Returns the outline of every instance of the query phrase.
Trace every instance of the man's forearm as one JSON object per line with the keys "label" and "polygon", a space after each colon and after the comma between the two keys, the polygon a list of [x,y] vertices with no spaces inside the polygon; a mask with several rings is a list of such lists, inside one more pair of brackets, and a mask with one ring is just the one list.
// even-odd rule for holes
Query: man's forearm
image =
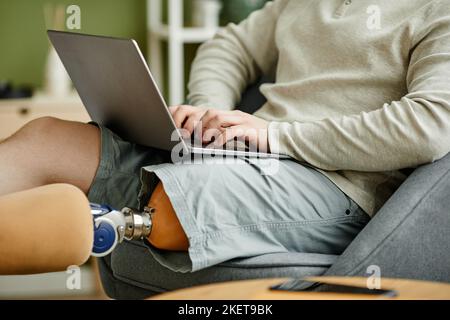
{"label": "man's forearm", "polygon": [[346,170],[372,172],[391,171],[409,167],[413,167],[439,159],[446,155],[450,150],[450,104],[430,103],[421,103],[405,98],[401,101],[393,103],[373,112],[357,115],[306,123],[271,123],[269,130],[269,142],[272,152],[287,154],[299,160],[304,161],[324,170],[331,171]]}

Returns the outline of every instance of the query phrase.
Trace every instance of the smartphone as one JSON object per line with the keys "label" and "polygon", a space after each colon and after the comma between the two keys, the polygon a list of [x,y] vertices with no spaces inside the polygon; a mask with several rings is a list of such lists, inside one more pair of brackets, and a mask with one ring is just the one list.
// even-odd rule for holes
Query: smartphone
{"label": "smartphone", "polygon": [[375,289],[369,289],[369,288],[346,285],[329,284],[320,282],[311,282],[303,280],[293,279],[283,283],[273,286],[269,289],[278,291],[301,292],[318,292],[333,293],[362,294],[373,295],[392,298],[397,296],[397,292],[393,290]]}

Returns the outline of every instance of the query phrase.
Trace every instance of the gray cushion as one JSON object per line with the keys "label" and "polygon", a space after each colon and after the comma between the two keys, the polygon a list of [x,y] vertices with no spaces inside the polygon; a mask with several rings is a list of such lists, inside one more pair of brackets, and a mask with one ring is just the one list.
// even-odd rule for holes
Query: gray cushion
{"label": "gray cushion", "polygon": [[144,244],[137,242],[121,244],[112,255],[100,263],[105,292],[112,298],[142,298],[166,291],[209,283],[236,280],[264,278],[314,276],[323,274],[335,261],[338,257],[331,255],[292,253],[271,254],[244,259],[233,260],[208,269],[186,274],[173,272],[159,264],[153,257]]}
{"label": "gray cushion", "polygon": [[435,163],[418,168],[390,199],[375,217],[357,237],[328,272],[327,275],[352,275],[367,276],[366,271],[369,266],[376,265],[381,268],[381,275],[385,277],[405,278],[437,281],[450,282],[450,154],[443,159]]}

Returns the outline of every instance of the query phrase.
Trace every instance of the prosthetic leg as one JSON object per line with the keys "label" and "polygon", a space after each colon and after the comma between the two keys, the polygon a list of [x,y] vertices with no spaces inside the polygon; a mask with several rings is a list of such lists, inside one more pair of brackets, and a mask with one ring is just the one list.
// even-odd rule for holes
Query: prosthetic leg
{"label": "prosthetic leg", "polygon": [[[152,195],[148,205],[143,212],[129,208],[125,208],[119,211],[105,205],[90,204],[82,191],[72,185],[56,184],[37,188],[0,197],[0,275],[11,274],[32,274],[46,272],[63,271],[70,265],[82,265],[90,256],[103,257],[113,252],[117,245],[126,240],[139,240],[146,239],[158,249],[173,251],[188,251],[189,242],[179,222],[168,197],[165,193],[162,184],[158,184]],[[157,208],[158,214],[153,208]]]}
{"label": "prosthetic leg", "polygon": [[92,256],[99,257],[103,257],[110,254],[115,249],[117,245],[125,240],[129,241],[134,240],[141,240],[148,237],[152,230],[152,216],[155,210],[146,206],[143,213],[129,208],[125,208],[120,211],[115,210],[106,205],[91,204],[91,212],[93,217],[94,227],[94,239],[92,251]]}
{"label": "prosthetic leg", "polygon": [[69,265],[81,265],[86,262],[91,254],[93,243],[93,223],[88,200],[82,191],[70,185],[60,184],[55,184],[15,193],[0,197],[0,275],[33,274],[47,272],[64,271]]}
{"label": "prosthetic leg", "polygon": [[78,188],[68,185],[58,184],[45,186],[0,197],[0,275],[25,274],[33,274],[46,272],[63,271],[70,265],[81,265],[91,256],[102,257],[111,253],[117,245],[125,240],[139,240],[149,236],[152,229],[151,221],[153,210],[148,208],[141,212],[127,208],[120,211],[114,210],[108,206],[90,205],[85,195]]}

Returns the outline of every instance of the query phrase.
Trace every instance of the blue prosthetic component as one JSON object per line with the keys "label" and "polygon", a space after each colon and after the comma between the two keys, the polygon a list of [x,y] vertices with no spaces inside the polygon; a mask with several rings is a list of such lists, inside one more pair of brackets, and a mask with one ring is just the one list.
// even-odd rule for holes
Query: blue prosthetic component
{"label": "blue prosthetic component", "polygon": [[94,242],[92,251],[92,255],[96,257],[103,257],[110,254],[116,247],[119,244],[125,240],[138,240],[142,239],[150,234],[152,225],[151,220],[151,216],[152,212],[150,208],[147,208],[142,212],[127,208],[124,208],[120,211],[115,210],[107,205],[91,204],[91,211],[93,219],[94,231]]}
{"label": "blue prosthetic component", "polygon": [[92,252],[95,254],[100,255],[109,251],[115,246],[117,237],[116,232],[111,224],[104,222],[100,222],[98,226],[94,225],[94,242]]}
{"label": "blue prosthetic component", "polygon": [[116,221],[121,217],[121,212],[115,211],[111,206],[91,203],[91,212],[93,217],[94,233],[94,239],[92,251],[92,255],[98,257],[102,257],[107,255],[112,252],[117,245],[121,240],[118,231],[118,227],[120,227],[120,222]]}

